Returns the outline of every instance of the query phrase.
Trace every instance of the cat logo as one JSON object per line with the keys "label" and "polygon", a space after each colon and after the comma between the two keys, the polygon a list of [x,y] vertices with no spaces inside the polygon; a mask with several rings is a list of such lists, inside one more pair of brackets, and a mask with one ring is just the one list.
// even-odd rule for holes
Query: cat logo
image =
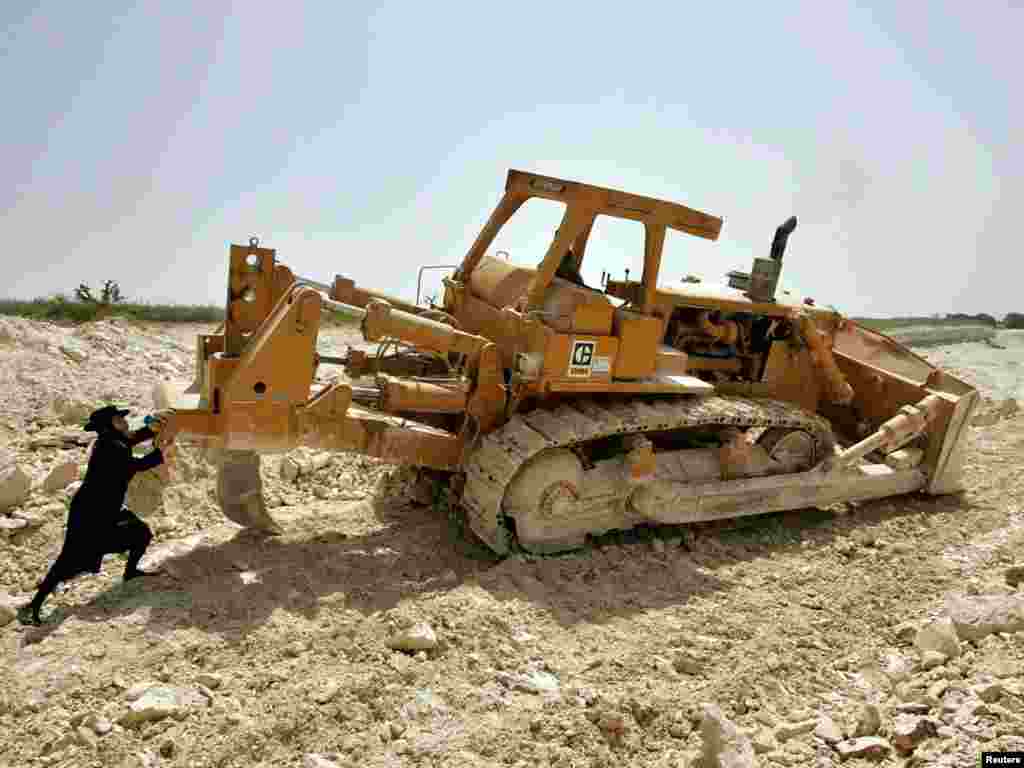
{"label": "cat logo", "polygon": [[574,341],[570,359],[570,364],[568,370],[568,376],[573,377],[590,377],[596,342],[590,341]]}

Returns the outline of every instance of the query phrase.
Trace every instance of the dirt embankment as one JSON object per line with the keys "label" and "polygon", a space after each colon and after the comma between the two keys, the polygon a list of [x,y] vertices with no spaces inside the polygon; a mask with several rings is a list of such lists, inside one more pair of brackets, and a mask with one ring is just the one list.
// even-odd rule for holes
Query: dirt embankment
{"label": "dirt embankment", "polygon": [[1000,330],[990,342],[967,342],[936,348],[921,347],[913,349],[931,362],[956,375],[979,390],[986,399],[1000,401],[1010,398],[1024,401],[1024,330]]}
{"label": "dirt embankment", "polygon": [[[981,749],[1024,749],[1024,606],[1013,561],[1024,541],[1020,522],[1024,418],[1012,413],[971,432],[965,494],[938,498],[917,495],[821,511],[767,516],[718,535],[668,527],[606,540],[593,549],[557,558],[514,557],[500,562],[458,535],[452,522],[409,475],[368,459],[301,452],[265,460],[264,479],[285,535],[270,540],[246,535],[215,512],[210,465],[185,447],[171,472],[139,479],[130,501],[159,533],[145,564],[167,572],[149,583],[120,583],[121,561],[110,557],[100,576],[78,579],[48,604],[48,622],[38,630],[19,627],[5,607],[23,601],[60,545],[66,504],[88,453],[75,420],[97,401],[109,397],[145,408],[156,380],[189,377],[195,328],[95,323],[74,331],[0,317],[0,474],[14,465],[26,476],[0,519],[0,641],[0,766],[233,767],[438,766],[765,766],[973,766]],[[1021,352],[967,343],[924,351],[977,382],[993,402],[1009,396]],[[351,336],[327,333],[323,350],[339,354]]]}
{"label": "dirt embankment", "polygon": [[998,334],[998,329],[985,325],[966,325],[943,325],[933,326],[923,325],[907,326],[889,331],[885,333],[904,345],[919,347],[930,347],[975,342],[984,342],[995,339]]}

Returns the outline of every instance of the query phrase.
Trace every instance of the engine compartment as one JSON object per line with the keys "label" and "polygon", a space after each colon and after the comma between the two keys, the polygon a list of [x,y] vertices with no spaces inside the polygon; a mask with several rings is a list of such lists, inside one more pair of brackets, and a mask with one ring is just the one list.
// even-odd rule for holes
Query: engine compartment
{"label": "engine compartment", "polygon": [[688,307],[676,307],[666,325],[664,343],[687,354],[689,372],[711,383],[763,381],[773,342],[785,342],[794,338],[793,324],[786,318],[747,313]]}

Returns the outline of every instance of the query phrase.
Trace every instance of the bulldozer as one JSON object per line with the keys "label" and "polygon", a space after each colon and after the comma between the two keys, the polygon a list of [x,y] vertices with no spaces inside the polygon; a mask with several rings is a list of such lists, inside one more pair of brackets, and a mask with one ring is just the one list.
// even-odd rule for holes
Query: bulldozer
{"label": "bulldozer", "polygon": [[[750,272],[731,271],[722,285],[689,276],[677,285],[658,283],[666,235],[718,239],[723,220],[677,203],[511,169],[503,194],[462,261],[443,281],[443,298],[422,305],[366,288],[339,274],[329,283],[296,275],[257,239],[231,246],[225,320],[218,332],[197,336],[195,383],[188,387],[164,382],[154,393],[157,407],[171,412],[160,441],[179,439],[208,447],[218,456],[217,487],[226,517],[248,528],[279,532],[261,497],[260,455],[307,446],[318,450],[357,452],[399,465],[413,465],[443,478],[474,534],[494,552],[556,553],[585,546],[588,538],[644,525],[682,525],[913,493],[946,494],[961,490],[965,435],[979,393],[892,339],[813,301],[780,289],[783,255],[798,221],[792,217],[777,229],[766,257],[755,257]],[[640,279],[603,270],[599,287],[589,286],[580,275],[595,222],[605,217],[637,221]],[[539,199],[558,206],[562,217],[534,266],[524,266],[490,250],[498,234],[527,201]],[[351,349],[343,358],[319,354],[316,340],[324,316],[339,313],[359,321],[363,338],[377,349]],[[338,372],[329,382],[317,374],[329,366]]]}

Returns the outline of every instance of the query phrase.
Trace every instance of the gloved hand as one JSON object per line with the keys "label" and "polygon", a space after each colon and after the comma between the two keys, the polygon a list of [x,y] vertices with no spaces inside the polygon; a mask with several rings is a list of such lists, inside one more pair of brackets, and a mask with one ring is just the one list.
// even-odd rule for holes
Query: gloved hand
{"label": "gloved hand", "polygon": [[161,410],[145,418],[145,425],[151,429],[154,433],[158,433],[165,428],[172,414],[172,410]]}

